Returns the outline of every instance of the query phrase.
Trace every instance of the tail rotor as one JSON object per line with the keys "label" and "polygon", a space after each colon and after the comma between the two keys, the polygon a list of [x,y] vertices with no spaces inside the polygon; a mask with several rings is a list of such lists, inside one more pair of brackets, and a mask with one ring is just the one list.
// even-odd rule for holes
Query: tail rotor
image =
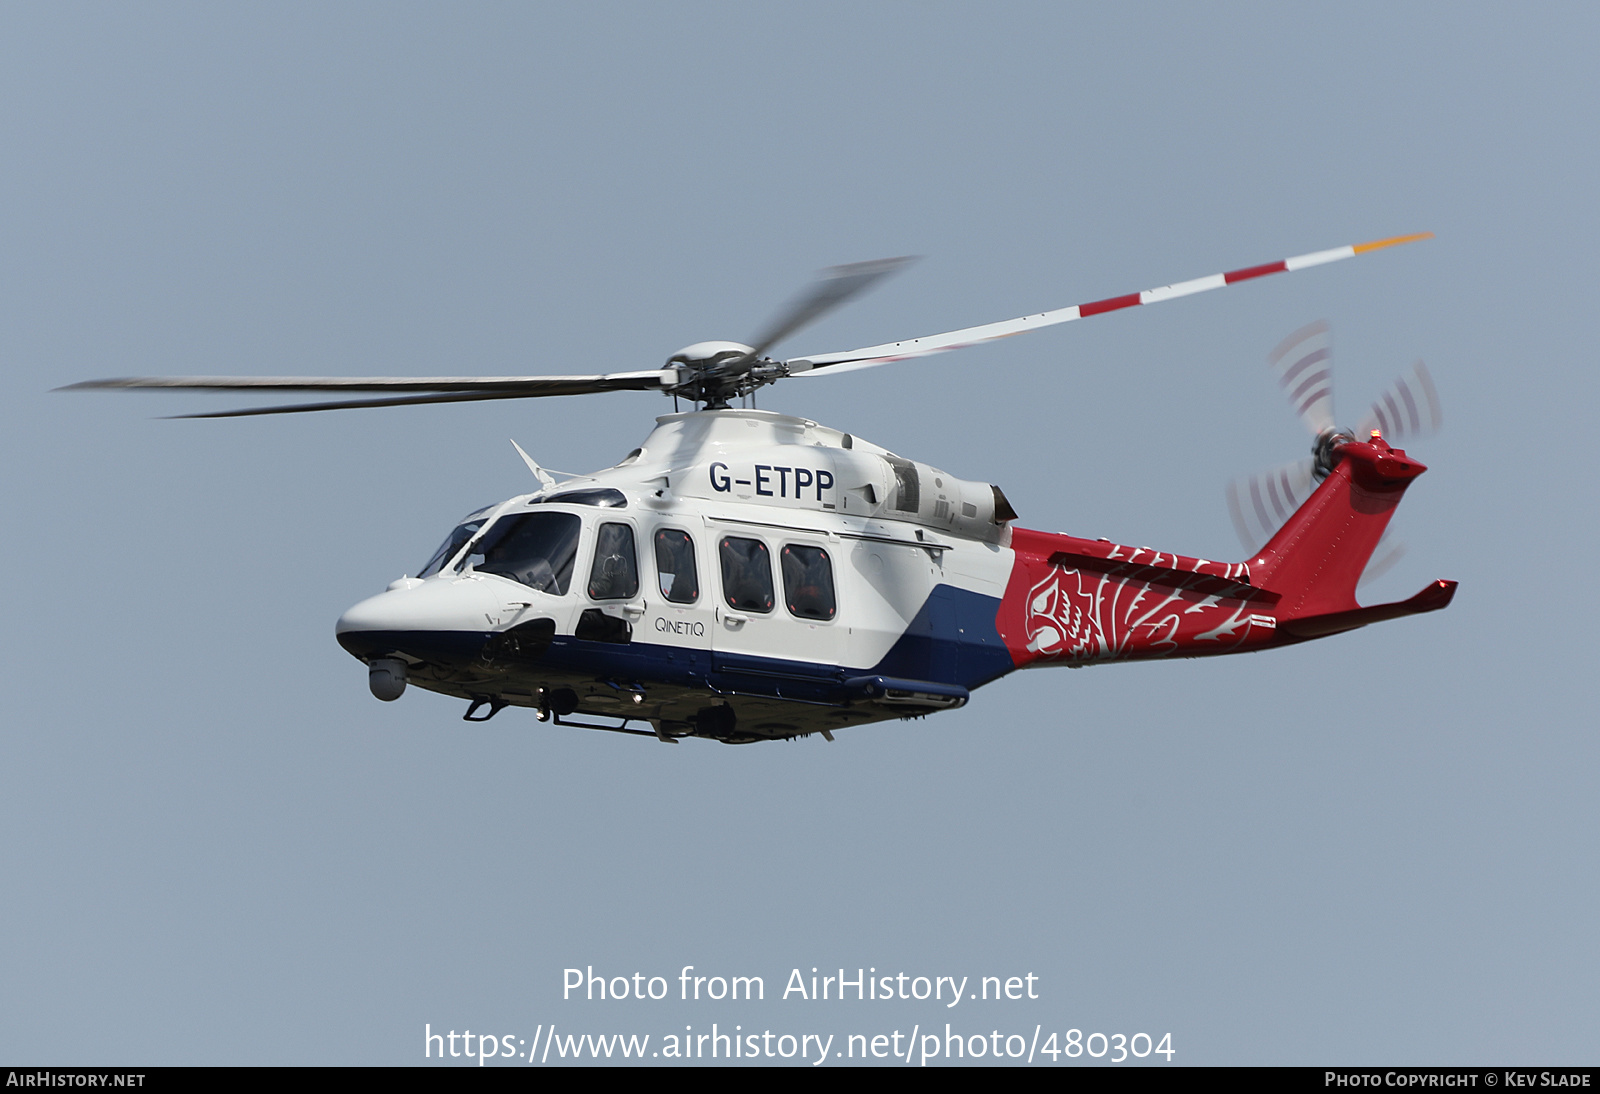
{"label": "tail rotor", "polygon": [[1432,436],[1442,425],[1442,410],[1438,395],[1430,374],[1422,361],[1417,359],[1408,372],[1395,380],[1380,398],[1375,402],[1361,422],[1358,435],[1365,435],[1375,428],[1390,442],[1410,440]]}
{"label": "tail rotor", "polygon": [[1313,436],[1335,431],[1334,398],[1332,363],[1332,338],[1329,324],[1324,320],[1318,320],[1290,334],[1268,355],[1268,363],[1294,410]]}
{"label": "tail rotor", "polygon": [[1308,458],[1293,462],[1271,471],[1229,483],[1226,493],[1229,510],[1241,543],[1250,555],[1254,555],[1309,497],[1320,480],[1315,477],[1313,460]]}
{"label": "tail rotor", "polygon": [[[1320,319],[1289,334],[1266,358],[1293,410],[1314,438],[1311,457],[1230,483],[1225,490],[1229,511],[1242,546],[1253,557],[1306,501],[1338,463],[1340,446],[1377,431],[1392,443],[1431,436],[1443,423],[1441,404],[1431,376],[1420,360],[1393,382],[1365,414],[1357,431],[1340,430],[1335,423],[1332,338],[1330,324]],[[1361,579],[1364,583],[1385,573],[1405,554],[1405,545],[1392,541],[1387,529]]]}

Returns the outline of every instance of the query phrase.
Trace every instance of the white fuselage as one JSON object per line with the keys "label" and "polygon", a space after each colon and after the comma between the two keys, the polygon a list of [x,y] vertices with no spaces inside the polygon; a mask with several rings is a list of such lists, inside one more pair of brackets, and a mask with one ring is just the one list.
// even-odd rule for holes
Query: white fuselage
{"label": "white fuselage", "polygon": [[[945,689],[933,706],[958,705],[967,690],[1010,669],[992,621],[1012,567],[1008,526],[995,520],[998,492],[987,484],[962,481],[811,421],[753,409],[666,414],[642,446],[616,467],[509,500],[477,515],[475,537],[423,580],[404,579],[347,612],[338,625],[341,642],[363,659],[397,658],[410,664],[417,684],[465,697],[539,706],[553,682],[575,689],[581,710],[677,722],[699,702],[796,703],[814,708],[846,704],[862,715],[831,723],[873,720],[845,682],[881,676]],[[576,530],[565,582],[489,563],[477,549],[508,521],[539,513],[572,515],[537,519]],[[553,622],[552,650],[505,666],[464,665],[472,648],[532,621]],[[777,728],[754,736],[787,736],[817,721],[815,708],[804,719],[767,718]],[[430,639],[453,646],[449,658],[429,652]]]}

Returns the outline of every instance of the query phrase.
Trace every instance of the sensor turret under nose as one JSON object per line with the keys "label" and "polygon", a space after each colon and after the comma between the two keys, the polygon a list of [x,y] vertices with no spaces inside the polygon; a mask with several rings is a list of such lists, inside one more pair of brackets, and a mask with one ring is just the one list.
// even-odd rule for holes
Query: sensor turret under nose
{"label": "sensor turret under nose", "polygon": [[371,662],[369,666],[369,686],[372,693],[377,699],[388,702],[398,699],[405,691],[407,682],[405,661],[395,658],[381,658]]}

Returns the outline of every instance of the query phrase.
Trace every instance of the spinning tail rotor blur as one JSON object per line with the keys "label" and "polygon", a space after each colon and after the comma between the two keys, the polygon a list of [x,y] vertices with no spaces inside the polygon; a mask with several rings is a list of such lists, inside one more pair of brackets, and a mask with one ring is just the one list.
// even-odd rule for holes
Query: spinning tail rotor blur
{"label": "spinning tail rotor blur", "polygon": [[[1266,358],[1293,410],[1314,438],[1311,456],[1253,476],[1231,482],[1225,491],[1229,510],[1241,544],[1254,557],[1327,476],[1338,459],[1337,450],[1343,444],[1367,437],[1375,430],[1392,444],[1432,436],[1443,424],[1442,408],[1436,388],[1426,367],[1420,359],[1392,383],[1367,411],[1354,431],[1336,425],[1331,328],[1320,319],[1288,335]],[[1386,572],[1405,554],[1405,545],[1392,541],[1387,531],[1361,581],[1371,581]]]}

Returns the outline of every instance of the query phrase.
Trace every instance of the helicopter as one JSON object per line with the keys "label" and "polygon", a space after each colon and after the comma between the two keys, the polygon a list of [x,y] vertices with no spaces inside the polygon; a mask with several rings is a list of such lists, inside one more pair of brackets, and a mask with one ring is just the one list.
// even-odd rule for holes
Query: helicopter
{"label": "helicopter", "polygon": [[[800,295],[751,343],[704,341],[677,351],[661,369],[574,376],[383,378],[257,377],[138,377],[85,381],[64,389],[338,393],[333,400],[179,415],[210,418],[630,391],[659,391],[676,401],[643,442],[614,467],[561,480],[513,443],[539,488],[463,516],[419,572],[348,608],[335,625],[338,644],[367,666],[372,695],[393,702],[412,686],[466,701],[465,721],[485,722],[508,707],[529,708],[540,722],[654,737],[666,744],[693,737],[731,744],[791,739],[963,707],[976,689],[1018,669],[1235,654],[1290,645],[1449,605],[1457,582],[1438,579],[1407,600],[1360,607],[1354,591],[1399,501],[1425,466],[1385,440],[1384,429],[1339,430],[1316,403],[1314,453],[1287,506],[1262,479],[1278,510],[1256,507],[1269,534],[1244,562],[1225,562],[1023,528],[1000,486],[960,478],[814,421],[753,407],[753,393],[780,380],[837,374],[970,346],[1112,311],[1160,302],[1432,237],[1423,233],[1346,246],[981,326],[853,350],[786,358],[767,356],[776,343],[908,264],[904,257],[834,267]],[[1311,368],[1296,403],[1321,382]]]}

